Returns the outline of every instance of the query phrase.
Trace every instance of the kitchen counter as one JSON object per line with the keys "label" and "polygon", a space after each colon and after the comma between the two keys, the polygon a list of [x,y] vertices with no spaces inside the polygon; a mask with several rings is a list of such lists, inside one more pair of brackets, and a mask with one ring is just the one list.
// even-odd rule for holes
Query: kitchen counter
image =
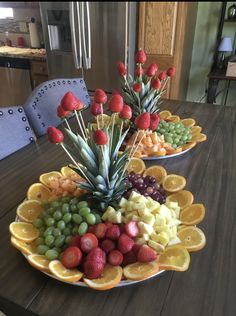
{"label": "kitchen counter", "polygon": [[45,61],[46,59],[46,54],[45,49],[39,49],[23,48],[11,47],[7,46],[4,46],[0,47],[0,57],[19,58],[29,59],[32,60]]}
{"label": "kitchen counter", "polygon": [[[204,203],[206,210],[206,215],[203,222],[199,225],[206,235],[207,244],[201,251],[191,254],[190,268],[185,272],[167,271],[159,276],[144,281],[137,284],[113,289],[109,291],[100,292],[89,289],[60,282],[44,274],[31,266],[20,252],[11,245],[8,225],[15,219],[17,206],[24,200],[28,187],[33,183],[38,181],[40,174],[54,170],[58,170],[70,161],[60,147],[49,143],[46,136],[40,137],[37,142],[29,145],[0,162],[1,177],[0,192],[1,207],[0,212],[0,251],[1,255],[0,294],[0,309],[8,315],[41,315],[45,316],[64,315],[74,316],[79,315],[95,316],[102,315],[168,316],[172,315],[179,316],[231,316],[236,315],[235,293],[236,289],[236,241],[236,211],[235,187],[236,183],[236,147],[235,143],[236,127],[236,108],[169,100],[163,102],[162,109],[169,110],[183,118],[193,117],[203,129],[208,138],[206,142],[199,144],[189,152],[181,156],[146,163],[147,165],[155,164],[164,166],[168,172],[185,176],[187,180],[187,189],[194,194],[194,203]],[[74,127],[77,121],[72,121]]]}

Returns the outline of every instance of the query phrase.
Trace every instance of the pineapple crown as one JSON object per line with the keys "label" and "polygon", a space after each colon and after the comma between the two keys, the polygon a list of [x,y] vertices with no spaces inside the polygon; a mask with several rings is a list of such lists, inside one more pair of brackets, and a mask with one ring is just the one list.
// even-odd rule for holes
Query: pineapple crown
{"label": "pineapple crown", "polygon": [[149,112],[150,114],[159,112],[160,99],[163,93],[167,90],[165,88],[168,81],[171,77],[175,75],[175,68],[171,67],[165,72],[160,72],[158,75],[158,66],[155,64],[151,64],[145,72],[143,66],[147,59],[145,52],[141,49],[136,53],[135,60],[136,64],[136,68],[134,77],[129,74],[123,62],[118,62],[118,71],[120,78],[122,92],[125,102],[132,108],[133,112],[133,120],[139,115],[145,112]]}

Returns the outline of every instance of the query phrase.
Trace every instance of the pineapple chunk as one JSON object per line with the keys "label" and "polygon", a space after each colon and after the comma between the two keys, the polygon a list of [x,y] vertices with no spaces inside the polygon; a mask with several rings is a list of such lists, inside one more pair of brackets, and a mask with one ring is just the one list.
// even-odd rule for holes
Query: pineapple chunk
{"label": "pineapple chunk", "polygon": [[143,234],[141,237],[146,241],[150,240],[149,239],[149,234]]}
{"label": "pineapple chunk", "polygon": [[154,232],[154,230],[152,226],[143,222],[144,221],[140,221],[138,224],[138,225],[140,229],[140,233],[142,234],[146,234],[146,233],[150,235]]}
{"label": "pineapple chunk", "polygon": [[130,212],[126,215],[124,216],[129,220],[131,220],[133,216],[138,216],[138,215],[137,211],[134,211]]}
{"label": "pineapple chunk", "polygon": [[148,245],[159,253],[162,252],[164,252],[165,248],[164,246],[152,240],[149,240],[148,243]]}
{"label": "pineapple chunk", "polygon": [[156,242],[162,244],[164,246],[166,246],[168,243],[170,239],[169,235],[165,232],[164,231],[162,232],[157,234],[155,233],[151,234],[151,239]]}
{"label": "pineapple chunk", "polygon": [[142,209],[138,209],[138,213],[141,218],[146,215],[149,215],[150,213],[149,209],[148,208],[144,208]]}
{"label": "pineapple chunk", "polygon": [[168,207],[167,207],[163,204],[162,204],[159,209],[159,214],[163,216],[164,217],[168,218],[166,219],[171,219],[171,212]]}
{"label": "pineapple chunk", "polygon": [[129,198],[129,201],[135,201],[136,202],[137,200],[137,203],[140,198],[141,197],[142,197],[140,194],[134,191],[132,191]]}
{"label": "pineapple chunk", "polygon": [[174,209],[179,207],[177,202],[170,202],[172,201],[168,202],[165,203],[168,208],[170,208]]}
{"label": "pineapple chunk", "polygon": [[166,221],[165,217],[161,216],[163,215],[157,214],[155,216],[155,221],[154,225],[157,226],[162,226],[166,225]]}
{"label": "pineapple chunk", "polygon": [[126,212],[126,209],[124,208],[120,208],[119,210],[122,214]]}
{"label": "pineapple chunk", "polygon": [[135,215],[133,215],[131,219],[132,220],[138,222],[139,222],[140,219],[141,218]]}
{"label": "pineapple chunk", "polygon": [[145,214],[142,218],[142,222],[143,221],[148,224],[152,226],[153,226],[155,222],[155,218],[154,215],[150,214],[146,215]]}
{"label": "pineapple chunk", "polygon": [[121,212],[117,211],[115,212],[117,213],[109,215],[108,217],[108,221],[112,223],[122,223],[122,217]]}
{"label": "pineapple chunk", "polygon": [[122,197],[119,203],[119,206],[122,208],[126,208],[126,203],[127,205],[128,200],[123,197]]}
{"label": "pineapple chunk", "polygon": [[146,244],[146,240],[142,237],[139,237],[135,239],[135,243],[141,245]]}
{"label": "pineapple chunk", "polygon": [[133,211],[134,207],[134,205],[135,205],[133,201],[129,201],[126,206],[126,211],[129,212]]}
{"label": "pineapple chunk", "polygon": [[181,241],[176,235],[176,237],[170,240],[168,244],[170,247],[170,245],[174,245],[182,242]]}
{"label": "pineapple chunk", "polygon": [[169,220],[168,219],[168,223],[167,221],[169,227],[177,226],[177,225],[181,224],[181,221],[177,219],[173,218]]}
{"label": "pineapple chunk", "polygon": [[107,221],[110,215],[111,217],[111,215],[116,213],[116,210],[112,207],[110,205],[104,213],[102,217],[102,220],[106,221],[106,219]]}

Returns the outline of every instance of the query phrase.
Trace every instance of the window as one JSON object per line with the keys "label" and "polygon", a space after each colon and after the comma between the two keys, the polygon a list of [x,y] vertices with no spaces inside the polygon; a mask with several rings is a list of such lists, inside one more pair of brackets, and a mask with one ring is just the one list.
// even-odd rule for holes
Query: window
{"label": "window", "polygon": [[11,8],[0,8],[0,19],[14,18],[13,17],[13,9]]}

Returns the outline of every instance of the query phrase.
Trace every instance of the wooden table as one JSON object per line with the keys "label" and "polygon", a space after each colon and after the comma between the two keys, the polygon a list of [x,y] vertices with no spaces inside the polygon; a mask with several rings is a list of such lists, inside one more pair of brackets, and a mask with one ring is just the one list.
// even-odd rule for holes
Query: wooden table
{"label": "wooden table", "polygon": [[236,178],[236,108],[176,101],[165,101],[162,107],[178,114],[183,118],[191,117],[195,119],[198,124],[203,127],[203,131],[208,137],[207,141],[198,145],[189,152],[181,156],[170,159],[160,160],[154,162],[167,168],[168,172],[182,175],[187,178],[187,189],[193,192],[195,203],[204,203],[206,210],[206,216],[204,220],[199,226],[205,233],[207,240],[207,245],[203,250],[191,254],[191,261],[189,270],[185,272],[165,272],[160,276],[134,285],[101,292],[62,283],[47,276],[31,267],[21,253],[11,246],[8,226],[14,220],[17,206],[25,197],[27,189],[32,183],[37,182],[40,174],[48,171],[59,170],[61,166],[66,165],[69,161],[63,151],[57,146],[48,143],[46,137],[40,138],[36,144],[31,144],[0,162],[0,172],[1,176],[0,189],[1,202],[0,213],[0,243],[1,255],[0,266],[1,270],[0,279],[0,310],[4,311],[9,315],[107,315],[130,315],[141,316],[145,315],[188,316],[231,316],[236,315],[236,304],[235,300],[236,286],[236,196],[235,192]]}

